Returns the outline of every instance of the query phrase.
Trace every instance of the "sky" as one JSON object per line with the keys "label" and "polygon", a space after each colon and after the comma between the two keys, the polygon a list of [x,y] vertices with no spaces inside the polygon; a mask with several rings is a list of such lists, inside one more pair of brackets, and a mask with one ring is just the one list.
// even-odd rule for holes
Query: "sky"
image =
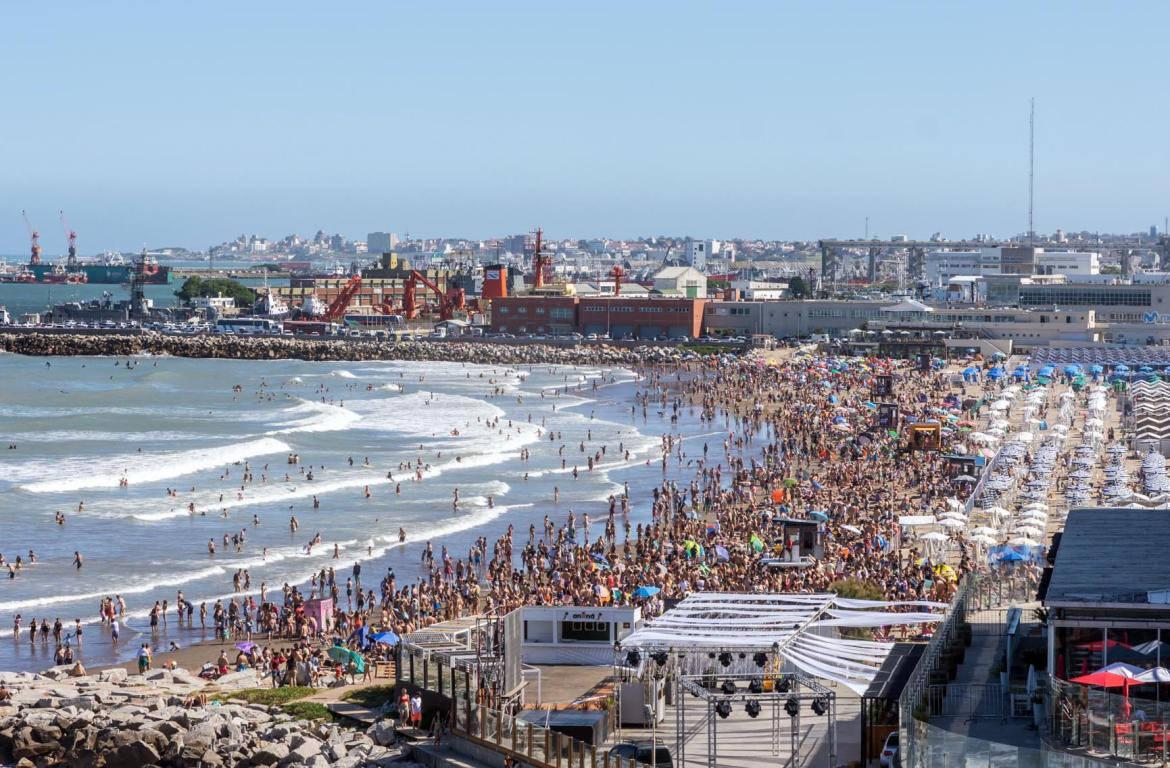
{"label": "sky", "polygon": [[57,210],[64,209],[83,253],[173,245],[201,249],[248,231],[272,238],[322,229],[360,239],[375,229],[416,236],[491,237],[542,227],[552,237],[675,235],[793,239],[863,236],[867,216],[871,236],[1010,235],[1027,229],[1028,99],[1036,98],[1035,229],[1131,232],[1158,224],[1169,214],[1170,114],[1160,33],[1170,23],[1170,2],[1031,2],[645,1],[213,2],[6,3],[0,37],[0,253],[23,254],[28,246],[20,211],[27,208],[48,256],[66,248]]}

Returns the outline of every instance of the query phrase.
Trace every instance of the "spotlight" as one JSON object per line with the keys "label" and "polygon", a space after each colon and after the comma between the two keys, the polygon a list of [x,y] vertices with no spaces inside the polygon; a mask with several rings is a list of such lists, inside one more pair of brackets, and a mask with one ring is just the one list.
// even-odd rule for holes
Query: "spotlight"
{"label": "spotlight", "polygon": [[731,653],[727,652],[721,652],[718,657],[721,664],[725,668],[730,666],[732,662],[732,657]]}
{"label": "spotlight", "polygon": [[721,684],[720,690],[727,695],[734,695],[737,691],[737,687],[735,682],[729,679]]}
{"label": "spotlight", "polygon": [[711,659],[715,659],[716,657],[716,653],[712,651],[708,653],[708,658]]}
{"label": "spotlight", "polygon": [[748,690],[754,694],[762,694],[764,690],[763,678],[753,678],[749,683]]}
{"label": "spotlight", "polygon": [[823,716],[828,710],[828,702],[822,697],[815,699],[812,703],[811,708],[814,713],[819,716]]}
{"label": "spotlight", "polygon": [[725,719],[731,714],[731,703],[725,700],[717,703],[715,709],[720,718]]}
{"label": "spotlight", "polygon": [[626,666],[635,667],[639,666],[641,659],[639,651],[635,650],[629,650],[626,655]]}
{"label": "spotlight", "polygon": [[738,659],[742,660],[746,658],[746,653],[741,651],[738,655]]}
{"label": "spotlight", "polygon": [[796,717],[799,713],[799,700],[795,697],[791,697],[786,701],[784,709],[786,713],[791,717]]}
{"label": "spotlight", "polygon": [[746,703],[745,708],[746,713],[752,718],[756,718],[760,713],[761,707],[758,701],[753,699]]}
{"label": "spotlight", "polygon": [[664,651],[659,651],[650,654],[651,658],[660,666],[665,666],[668,660],[668,653]]}
{"label": "spotlight", "polygon": [[762,652],[758,652],[752,657],[757,667],[762,668],[766,666],[767,660],[767,655]]}
{"label": "spotlight", "polygon": [[786,676],[782,677],[777,687],[777,690],[782,693],[786,693],[790,691],[791,688],[790,679]]}

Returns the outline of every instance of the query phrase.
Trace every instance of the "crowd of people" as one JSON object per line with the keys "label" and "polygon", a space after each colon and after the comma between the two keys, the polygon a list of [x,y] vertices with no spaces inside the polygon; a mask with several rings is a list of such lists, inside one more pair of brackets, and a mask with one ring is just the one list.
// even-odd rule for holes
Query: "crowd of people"
{"label": "crowd of people", "polygon": [[[393,656],[391,646],[367,639],[373,629],[400,637],[436,622],[479,612],[504,613],[522,605],[640,605],[647,616],[693,591],[816,592],[839,589],[848,581],[857,594],[893,600],[949,599],[956,579],[972,567],[973,554],[963,549],[946,578],[939,578],[938,563],[901,538],[900,515],[927,513],[969,489],[953,483],[942,450],[915,451],[907,438],[907,424],[931,418],[958,395],[947,376],[888,359],[836,359],[813,355],[768,362],[753,357],[718,365],[697,364],[642,370],[630,416],[636,420],[656,411],[672,431],[662,435],[653,463],[662,463],[664,479],[657,487],[614,493],[597,516],[565,509],[553,500],[541,526],[509,527],[495,542],[481,535],[465,555],[428,542],[421,548],[420,572],[400,579],[391,568],[363,589],[360,562],[344,580],[331,568],[321,569],[304,588],[287,584],[271,595],[265,583],[255,595],[247,571],[233,574],[234,596],[197,607],[179,592],[174,603],[157,602],[149,614],[155,632],[173,608],[177,624],[214,630],[217,639],[238,644],[232,659],[225,650],[212,667],[217,674],[240,668],[262,668],[275,684],[293,681],[316,684],[322,670],[341,663],[340,677],[354,679],[355,666],[328,658],[328,648],[344,646],[372,662]],[[115,637],[126,606],[120,598],[103,601],[100,615]],[[606,455],[630,458],[625,445],[580,445],[591,466]],[[700,416],[706,435],[684,436],[676,427],[683,412]],[[332,598],[333,612],[321,622],[305,606],[316,598]],[[224,549],[243,547],[245,530],[222,539]],[[247,464],[238,478],[245,488],[254,478]],[[807,537],[809,520],[818,522],[814,537]],[[636,504],[648,504],[649,515],[634,512]],[[298,456],[288,462],[304,474]],[[47,621],[35,626],[47,637]]]}

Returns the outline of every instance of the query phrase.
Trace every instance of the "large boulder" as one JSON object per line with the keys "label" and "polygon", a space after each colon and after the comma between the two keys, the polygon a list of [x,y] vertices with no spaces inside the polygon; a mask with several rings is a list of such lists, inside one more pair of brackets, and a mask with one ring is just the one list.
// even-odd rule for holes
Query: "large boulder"
{"label": "large boulder", "polygon": [[252,754],[251,760],[254,765],[276,765],[288,757],[290,753],[289,747],[285,744],[281,742],[271,742],[263,746]]}
{"label": "large boulder", "polygon": [[102,670],[96,674],[99,682],[120,684],[126,682],[129,676],[127,670],[119,667]]}
{"label": "large boulder", "polygon": [[157,764],[160,759],[158,751],[150,745],[142,741],[133,741],[119,747],[115,750],[106,754],[105,759],[106,768],[141,768],[148,765]]}

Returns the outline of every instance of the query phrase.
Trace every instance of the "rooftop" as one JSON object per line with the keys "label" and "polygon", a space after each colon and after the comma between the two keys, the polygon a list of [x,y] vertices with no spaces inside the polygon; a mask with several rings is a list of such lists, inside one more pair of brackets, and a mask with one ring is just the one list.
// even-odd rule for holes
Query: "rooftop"
{"label": "rooftop", "polygon": [[1165,509],[1125,508],[1078,508],[1070,511],[1056,556],[1051,579],[1044,601],[1047,605],[1062,604],[1127,604],[1136,606],[1166,601],[1150,595],[1170,589],[1170,560],[1164,556],[1170,547],[1170,512]]}

